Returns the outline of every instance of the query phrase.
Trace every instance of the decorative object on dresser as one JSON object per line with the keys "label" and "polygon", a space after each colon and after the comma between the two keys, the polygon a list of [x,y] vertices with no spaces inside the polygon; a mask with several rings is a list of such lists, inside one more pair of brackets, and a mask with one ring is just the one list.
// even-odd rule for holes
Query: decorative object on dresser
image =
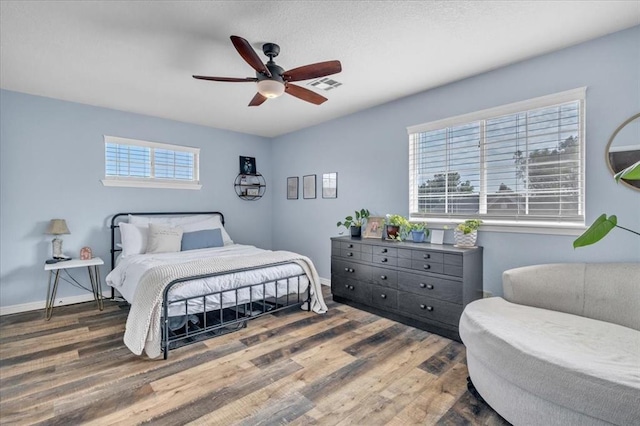
{"label": "decorative object on dresser", "polygon": [[464,222],[457,225],[454,231],[454,238],[456,247],[474,247],[476,242],[477,236],[477,230],[483,222],[478,219],[469,219]]}
{"label": "decorative object on dresser", "polygon": [[413,222],[409,224],[409,229],[411,232],[413,242],[418,243],[425,241],[425,237],[429,235],[429,231],[426,227],[426,222]]}
{"label": "decorative object on dresser", "polygon": [[373,238],[382,239],[383,237],[385,225],[385,217],[375,217],[369,216],[366,222],[366,226],[362,234],[362,238]]}
{"label": "decorative object on dresser", "polygon": [[337,222],[337,227],[343,226],[350,230],[350,234],[352,237],[359,238],[361,237],[361,231],[362,227],[366,222],[370,215],[370,211],[366,209],[362,209],[359,211],[355,210],[355,215],[353,216],[350,215],[346,217],[344,222],[341,221]]}
{"label": "decorative object on dresser", "polygon": [[386,214],[386,238],[391,240],[402,241],[403,235],[407,233],[409,229],[409,221],[404,217],[400,215],[394,214]]}
{"label": "decorative object on dresser", "polygon": [[52,242],[52,257],[55,259],[65,259],[70,258],[62,253],[62,249],[63,239],[58,237],[61,235],[70,234],[70,232],[64,219],[52,219],[50,222],[46,232],[46,234],[53,235],[55,236]]}
{"label": "decorative object on dresser", "polygon": [[80,259],[83,260],[88,260],[92,258],[93,257],[91,248],[89,247],[83,247],[80,251]]}
{"label": "decorative object on dresser", "polygon": [[483,247],[467,248],[457,248],[450,245],[439,245],[366,239],[354,239],[347,237],[333,237],[332,242],[331,273],[331,286],[334,300],[410,325],[436,333],[459,341],[458,324],[464,307],[473,300],[482,298]]}
{"label": "decorative object on dresser", "polygon": [[437,229],[435,230],[431,230],[430,232],[431,236],[430,243],[433,244],[439,244],[439,245],[443,244],[444,236],[444,230]]}

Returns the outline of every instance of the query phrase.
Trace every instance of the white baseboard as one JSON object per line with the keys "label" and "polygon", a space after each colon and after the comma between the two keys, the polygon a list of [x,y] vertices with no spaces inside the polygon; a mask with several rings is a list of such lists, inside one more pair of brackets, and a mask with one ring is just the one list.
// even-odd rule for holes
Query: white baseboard
{"label": "white baseboard", "polygon": [[320,277],[320,281],[321,285],[330,286],[331,284],[331,280],[327,278]]}
{"label": "white baseboard", "polygon": [[[38,301],[23,304],[7,306],[0,306],[0,316],[36,310],[44,310],[46,301]],[[54,307],[57,306],[69,305],[79,303],[86,302],[94,300],[93,295],[88,293],[82,295],[59,298],[55,299]],[[110,298],[111,294],[110,290],[102,293],[104,298]]]}

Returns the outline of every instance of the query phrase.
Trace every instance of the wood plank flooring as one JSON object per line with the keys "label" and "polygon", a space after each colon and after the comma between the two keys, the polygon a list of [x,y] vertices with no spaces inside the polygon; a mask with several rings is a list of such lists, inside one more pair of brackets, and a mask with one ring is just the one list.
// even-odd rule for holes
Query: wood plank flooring
{"label": "wood plank flooring", "polygon": [[269,425],[274,424],[317,425],[508,425],[505,421],[487,405],[473,397],[466,389],[465,346],[446,338],[410,327],[334,302],[327,293],[328,314],[319,315],[295,309],[250,321],[248,327],[237,332],[171,351],[168,360],[151,360],[133,355],[122,343],[128,304],[106,301],[104,312],[97,311],[94,302],[55,308],[51,322],[44,321],[43,310],[0,317],[0,424],[97,425],[126,424],[181,425]]}

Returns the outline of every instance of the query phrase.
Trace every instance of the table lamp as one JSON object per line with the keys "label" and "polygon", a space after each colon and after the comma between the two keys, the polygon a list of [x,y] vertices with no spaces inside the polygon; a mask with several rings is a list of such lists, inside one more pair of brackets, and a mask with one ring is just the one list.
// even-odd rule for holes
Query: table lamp
{"label": "table lamp", "polygon": [[71,234],[64,219],[52,219],[45,234],[53,235],[57,236],[52,240],[53,259],[64,259],[69,258],[62,253],[62,246],[63,240],[57,237],[60,235]]}

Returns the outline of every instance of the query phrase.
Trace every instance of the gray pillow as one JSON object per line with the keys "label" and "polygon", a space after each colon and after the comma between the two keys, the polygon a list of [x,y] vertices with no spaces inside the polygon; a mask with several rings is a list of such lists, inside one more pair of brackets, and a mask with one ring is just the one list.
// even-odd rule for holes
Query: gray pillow
{"label": "gray pillow", "polygon": [[149,226],[149,232],[146,253],[155,253],[176,252],[180,252],[183,230],[179,227],[173,227],[165,225],[160,225],[151,223]]}
{"label": "gray pillow", "polygon": [[187,232],[183,234],[181,248],[182,251],[206,248],[219,247],[224,246],[221,229],[217,228],[218,229],[211,229],[192,232]]}

